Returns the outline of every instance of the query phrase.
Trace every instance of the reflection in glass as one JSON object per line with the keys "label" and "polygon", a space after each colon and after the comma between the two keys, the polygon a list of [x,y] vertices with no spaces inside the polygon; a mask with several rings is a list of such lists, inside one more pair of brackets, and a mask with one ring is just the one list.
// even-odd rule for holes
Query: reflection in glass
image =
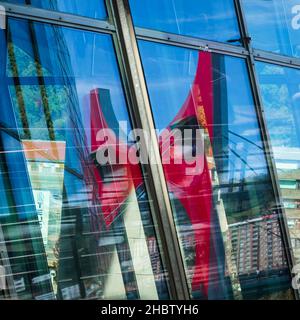
{"label": "reflection in glass", "polygon": [[[9,18],[7,35],[1,33],[1,56],[0,137],[1,150],[0,157],[0,243],[1,249],[0,266],[5,269],[5,288],[2,298],[34,299],[38,300],[63,299],[169,299],[166,281],[167,274],[164,268],[150,210],[151,204],[145,189],[145,182],[139,165],[116,165],[108,161],[106,165],[100,165],[96,160],[96,152],[105,148],[107,144],[97,140],[97,132],[101,129],[112,129],[119,138],[112,147],[120,152],[125,152],[123,146],[131,127],[111,36]],[[119,128],[119,121],[126,123],[128,128]]]}
{"label": "reflection in glass", "polygon": [[300,130],[300,116],[299,112],[300,100],[300,72],[297,70],[264,63],[256,63],[257,67],[261,92],[263,100],[264,109],[274,155],[285,211],[287,216],[288,226],[296,263],[300,263]]}
{"label": "reflection in glass", "polygon": [[240,35],[234,5],[234,1],[230,0],[208,1],[188,0],[190,1],[178,0],[166,0],[162,1],[156,0],[129,0],[135,26],[173,33],[183,35],[195,37],[222,42],[228,42],[239,45]]}
{"label": "reflection in glass", "polygon": [[[291,284],[279,228],[278,213],[276,207],[250,87],[245,61],[241,59],[147,42],[140,40],[139,45],[156,126],[160,131],[159,139],[163,161],[166,151],[174,155],[169,164],[163,164],[179,236],[192,298],[199,299],[261,299],[290,298],[289,288]],[[182,149],[175,149],[178,130],[184,134],[186,129],[192,130],[192,157],[198,161],[192,164],[188,161],[176,162],[179,156],[188,151],[186,147],[186,137],[183,135],[184,145]],[[162,135],[169,135],[173,142],[167,150],[161,142]],[[203,148],[196,149],[197,138],[203,141]]]}
{"label": "reflection in glass", "polygon": [[267,1],[263,0],[241,0],[244,7],[245,16],[253,46],[255,48],[289,56],[300,57],[300,4],[298,0],[271,0]]}
{"label": "reflection in glass", "polygon": [[97,19],[105,19],[107,16],[104,0],[88,0],[88,6],[86,1],[78,0],[0,0],[0,2],[4,2],[16,4],[27,5],[31,5],[38,8],[46,9],[50,10],[63,12],[72,14],[84,16]]}

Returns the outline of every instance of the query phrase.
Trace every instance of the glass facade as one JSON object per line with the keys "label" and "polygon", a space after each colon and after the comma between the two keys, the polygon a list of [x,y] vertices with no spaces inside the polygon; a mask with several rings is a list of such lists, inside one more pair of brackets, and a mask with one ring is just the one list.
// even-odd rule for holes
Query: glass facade
{"label": "glass facade", "polygon": [[280,299],[293,300],[299,296],[293,270],[300,262],[300,227],[299,114],[300,63],[298,37],[300,26],[300,5],[295,1],[230,0],[210,1],[155,0],[83,1],[40,0],[36,1],[0,0],[0,199],[0,299],[41,300],[126,300],[153,300],[184,299],[203,300]]}

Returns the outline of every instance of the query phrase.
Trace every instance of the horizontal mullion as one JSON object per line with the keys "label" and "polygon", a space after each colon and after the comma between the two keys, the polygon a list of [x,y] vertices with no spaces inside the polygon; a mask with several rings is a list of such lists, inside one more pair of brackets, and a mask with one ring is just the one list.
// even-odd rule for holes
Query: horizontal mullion
{"label": "horizontal mullion", "polygon": [[270,63],[289,67],[291,68],[300,69],[300,59],[298,58],[281,55],[274,53],[256,49],[253,49],[253,56],[256,61],[258,61]]}
{"label": "horizontal mullion", "polygon": [[5,8],[7,17],[12,17],[33,20],[33,21],[49,23],[57,25],[70,27],[83,29],[88,31],[92,31],[108,33],[112,33],[115,31],[115,27],[107,21],[103,20],[99,20],[82,16],[56,11],[44,9],[37,8],[29,6],[12,4],[4,2],[1,2],[0,4]]}
{"label": "horizontal mullion", "polygon": [[238,46],[231,45],[224,43],[207,40],[203,39],[170,33],[154,30],[136,27],[135,31],[137,39],[150,41],[179,46],[187,48],[218,53],[228,54],[229,55],[246,57],[250,54],[245,48]]}

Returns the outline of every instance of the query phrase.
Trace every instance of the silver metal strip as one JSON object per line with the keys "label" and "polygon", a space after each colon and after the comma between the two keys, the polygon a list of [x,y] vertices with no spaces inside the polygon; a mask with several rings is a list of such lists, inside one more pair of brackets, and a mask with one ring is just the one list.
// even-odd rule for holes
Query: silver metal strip
{"label": "silver metal strip", "polygon": [[[156,135],[153,135],[148,150],[154,160],[153,164],[151,163],[143,168],[149,181],[146,185],[152,198],[155,208],[153,213],[154,218],[158,225],[160,241],[162,245],[163,253],[163,258],[167,268],[168,274],[170,294],[172,299],[186,300],[190,299],[189,291],[179,244],[171,207],[169,195],[161,161],[159,147]],[[140,128],[149,133],[154,133],[155,127],[143,72],[136,39],[129,8],[128,0],[108,0],[116,27],[117,31],[118,46],[121,52],[120,56],[125,73],[127,90],[129,91],[131,105],[136,127]]]}
{"label": "silver metal strip", "polygon": [[72,27],[87,30],[99,32],[99,31],[109,33],[115,31],[114,26],[108,21],[94,19],[77,15],[70,14],[61,12],[42,9],[24,5],[17,5],[4,2],[0,2],[0,4],[5,8],[7,17],[13,17],[27,19],[25,18],[35,21],[49,23],[59,25]]}
{"label": "silver metal strip", "polygon": [[298,58],[291,57],[279,55],[274,53],[263,51],[264,50],[253,49],[253,55],[255,59],[255,60],[264,62],[271,63],[284,66],[300,69],[300,59]]}
{"label": "silver metal strip", "polygon": [[[242,36],[244,40],[244,44],[250,53],[249,57],[247,60],[248,68],[257,115],[261,131],[264,149],[270,176],[275,196],[276,205],[279,211],[279,220],[283,244],[286,252],[287,261],[292,280],[292,269],[295,264],[290,237],[289,237],[286,213],[282,202],[282,198],[274,157],[271,141],[267,127],[263,105],[258,78],[255,67],[255,60],[247,27],[242,5],[240,0],[235,0],[235,4],[237,13]],[[293,290],[296,299],[299,299],[299,293],[297,290]]]}
{"label": "silver metal strip", "polygon": [[138,39],[145,40],[183,47],[188,48],[205,51],[227,54],[229,55],[245,57],[249,55],[249,52],[244,48],[240,46],[228,45],[230,44],[216,42],[202,39],[198,38],[180,35],[164,32],[136,27],[135,29],[136,35]]}

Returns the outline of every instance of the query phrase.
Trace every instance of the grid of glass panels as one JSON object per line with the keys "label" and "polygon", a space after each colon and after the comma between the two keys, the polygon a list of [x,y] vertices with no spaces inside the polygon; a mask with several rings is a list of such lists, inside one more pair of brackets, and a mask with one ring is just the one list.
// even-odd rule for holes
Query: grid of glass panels
{"label": "grid of glass panels", "polygon": [[[289,68],[277,65],[284,56],[299,58],[300,7],[296,0],[185,1],[181,0],[147,1],[123,0],[130,10],[134,26],[139,28],[139,38],[144,34],[151,41],[137,40],[161,153],[163,166],[191,299],[293,299],[292,282],[287,256],[288,252],[279,220],[282,213],[274,192],[261,129],[261,111],[254,105],[262,99],[267,128],[274,154],[278,176],[295,262],[299,262],[299,217],[298,192],[300,181],[297,177],[298,163],[298,115],[299,67]],[[147,178],[138,164],[114,164],[107,150],[114,150],[119,158],[135,146],[134,138],[124,147],[132,128],[131,107],[126,100],[111,35],[87,31],[88,25],[75,29],[27,20],[9,18],[6,30],[0,30],[0,84],[1,90],[0,107],[7,112],[0,112],[0,299],[170,299],[168,281],[169,274],[163,261],[167,248],[161,248],[157,227],[153,221],[152,195],[146,192]],[[108,19],[104,1],[47,1],[47,0],[1,1],[55,11],[97,19]],[[246,50],[237,59],[234,55],[249,34],[251,49],[263,50],[268,62],[256,62],[255,69],[247,63]],[[191,38],[210,41],[219,53],[199,51]],[[167,42],[169,34],[178,35],[177,46],[156,43],[163,37]],[[107,164],[98,164],[97,151],[108,158]],[[110,136],[99,139],[97,132],[110,128]],[[179,136],[184,141],[181,150],[176,143]],[[164,164],[165,154],[171,155],[171,162]],[[257,72],[259,83],[249,81]],[[172,142],[166,150],[164,143],[166,138]],[[192,134],[185,139],[185,129]],[[178,156],[186,161],[178,164]],[[249,33],[244,35],[244,24]]]}

